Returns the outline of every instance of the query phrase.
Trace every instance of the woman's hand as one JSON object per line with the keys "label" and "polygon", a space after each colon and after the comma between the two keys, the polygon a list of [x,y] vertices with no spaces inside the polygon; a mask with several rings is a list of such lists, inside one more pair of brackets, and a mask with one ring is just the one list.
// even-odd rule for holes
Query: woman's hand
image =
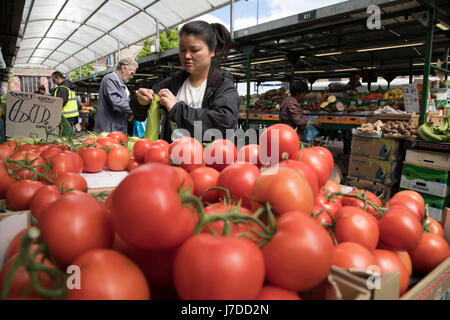
{"label": "woman's hand", "polygon": [[141,88],[136,91],[136,93],[138,102],[142,105],[148,105],[150,104],[153,97],[154,92],[151,89]]}
{"label": "woman's hand", "polygon": [[170,111],[174,105],[178,102],[176,98],[169,89],[161,89],[158,94],[158,95],[160,98],[160,104],[166,107],[166,108],[170,113]]}

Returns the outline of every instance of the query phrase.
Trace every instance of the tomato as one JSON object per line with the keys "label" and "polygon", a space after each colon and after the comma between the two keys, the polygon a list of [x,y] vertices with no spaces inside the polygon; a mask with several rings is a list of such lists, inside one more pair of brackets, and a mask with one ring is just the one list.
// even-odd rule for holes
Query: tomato
{"label": "tomato", "polygon": [[140,166],[141,163],[137,162],[134,158],[134,156],[135,155],[131,154],[130,159],[126,168],[126,171],[130,172],[134,170],[135,169]]}
{"label": "tomato", "polygon": [[133,153],[135,161],[139,162],[140,163],[144,163],[146,151],[153,145],[153,141],[152,140],[143,138],[144,139],[138,139],[133,146]]}
{"label": "tomato", "polygon": [[[352,206],[360,208],[368,212],[377,218],[381,218],[381,214],[371,205],[368,202],[367,206],[364,201],[356,198],[343,196],[341,201],[343,206]],[[357,195],[364,196],[370,202],[382,207],[382,203],[380,199],[376,195],[369,191],[365,190],[353,190],[347,194],[352,195]]]}
{"label": "tomato", "polygon": [[325,157],[316,151],[309,149],[301,149],[300,161],[308,165],[316,174],[318,178],[319,182],[319,187],[323,186],[328,181],[329,177],[329,169],[327,161]]}
{"label": "tomato", "polygon": [[129,163],[131,156],[126,147],[125,147],[121,145],[114,145],[110,150],[107,155],[106,166],[108,170],[115,171],[124,171],[127,167]]}
{"label": "tomato", "polygon": [[24,144],[18,147],[17,147],[16,151],[19,152],[30,152],[38,154],[39,147],[38,145],[30,144]]}
{"label": "tomato", "polygon": [[18,146],[18,142],[16,141],[5,141],[0,145],[5,145],[14,150],[16,150],[17,146]]}
{"label": "tomato", "polygon": [[110,148],[115,144],[115,140],[113,138],[109,137],[100,137],[96,139],[96,145],[101,148],[106,148],[106,149]]}
{"label": "tomato", "polygon": [[28,210],[30,205],[31,200],[34,195],[40,188],[44,186],[41,182],[37,181],[29,180],[19,180],[11,185],[8,189],[6,193],[6,204],[9,209],[15,211]]}
{"label": "tomato", "polygon": [[117,131],[118,132],[114,132],[108,133],[107,137],[111,138],[115,144],[119,144],[123,143],[126,146],[128,146],[128,140],[126,136],[123,132]]}
{"label": "tomato", "polygon": [[52,158],[63,151],[60,148],[52,147],[51,147],[44,151],[40,154],[43,159],[47,161],[51,161]]}
{"label": "tomato", "polygon": [[97,143],[98,137],[96,136],[91,136],[87,138],[86,138],[82,144],[83,145],[89,146],[92,147],[102,147]]}
{"label": "tomato", "polygon": [[400,276],[400,280],[399,295],[401,295],[407,291],[409,282],[409,275],[407,270],[404,264],[396,254],[387,250],[377,249],[373,251],[378,267],[379,266],[381,275],[393,272],[398,271]]}
{"label": "tomato", "polygon": [[266,279],[272,284],[284,289],[299,292],[309,290],[325,280],[331,268],[333,259],[334,247],[332,239],[325,229],[316,223],[314,219],[300,212],[292,211],[284,214],[277,220],[277,230],[274,236],[263,248],[264,259],[266,267]]}
{"label": "tomato", "polygon": [[2,144],[1,146],[0,144],[0,160],[4,160],[5,158],[9,158],[11,156],[15,153],[14,150],[7,146]]}
{"label": "tomato", "polygon": [[85,178],[79,174],[71,172],[67,172],[67,173],[62,174],[56,179],[55,183],[59,190],[62,190],[63,193],[70,189],[77,190],[85,192],[87,192],[88,188],[87,182]]}
{"label": "tomato", "polygon": [[[250,221],[246,221],[245,223],[234,223],[230,221],[230,227],[228,236],[235,237],[239,237],[244,235],[249,238],[256,243],[261,240],[258,236],[251,232],[253,230],[258,232],[262,232],[261,228],[255,223]],[[208,206],[204,209],[206,215],[211,216],[209,215],[224,214],[236,210],[237,206],[233,205],[221,203],[215,203]],[[224,220],[220,220],[209,224],[201,231],[204,233],[212,233],[210,229],[214,230],[218,235],[222,235],[224,227]],[[238,212],[239,214],[251,216],[253,212],[243,207],[239,207]]]}
{"label": "tomato", "polygon": [[172,163],[180,166],[187,171],[190,172],[200,167],[205,166],[204,159],[203,151],[203,146],[199,141],[194,138],[190,137],[183,137],[174,141],[169,147],[169,152],[170,158]]}
{"label": "tomato", "polygon": [[328,211],[322,207],[317,205],[313,205],[313,210],[311,215],[319,225],[323,226],[327,231],[332,231],[333,221],[331,213],[328,213]]}
{"label": "tomato", "polygon": [[3,160],[0,160],[0,199],[4,197],[9,187],[10,186],[17,181],[17,180],[10,176],[7,171],[4,164]]}
{"label": "tomato", "polygon": [[437,235],[430,233],[424,233],[421,241],[419,245],[413,250],[409,252],[411,258],[414,271],[421,273],[428,273],[440,264],[450,256],[450,249],[448,244],[445,239]]}
{"label": "tomato", "polygon": [[5,260],[9,259],[17,253],[19,252],[20,247],[23,235],[29,230],[33,228],[38,229],[36,227],[30,226],[19,231],[10,242],[7,248],[5,256]]}
{"label": "tomato", "polygon": [[387,207],[390,208],[395,206],[399,206],[405,208],[415,215],[420,222],[422,222],[424,217],[424,207],[420,205],[417,201],[408,196],[404,195],[398,195],[400,196],[395,196],[388,201],[387,203]]}
{"label": "tomato", "polygon": [[397,206],[398,207],[393,207],[388,210],[379,221],[380,241],[382,242],[390,248],[396,250],[411,250],[418,246],[422,237],[422,226],[415,216],[407,210]]}
{"label": "tomato", "polygon": [[420,205],[418,206],[423,208],[425,206],[425,202],[421,194],[415,191],[411,190],[403,190],[396,193],[393,198],[397,196],[408,196],[416,201],[416,202]]}
{"label": "tomato", "polygon": [[326,198],[324,194],[320,193],[314,198],[314,205],[326,210],[334,217],[335,214],[339,208],[339,207],[335,202],[329,201]]}
{"label": "tomato", "polygon": [[229,165],[233,163],[237,160],[237,149],[233,142],[229,140],[225,139],[217,139],[212,142],[204,151],[204,157],[206,165],[215,169],[220,172],[224,169]]}
{"label": "tomato", "polygon": [[[342,192],[340,185],[329,179],[321,189],[321,193],[322,193],[325,195],[331,195],[334,193],[338,192]],[[331,202],[333,202],[337,203],[337,202],[341,203],[343,197],[341,196],[339,196],[332,199]]]}
{"label": "tomato", "polygon": [[55,185],[47,185],[41,187],[33,196],[31,199],[30,206],[29,205],[32,215],[38,220],[44,210],[52,203],[58,199],[62,195],[58,189]]}
{"label": "tomato", "polygon": [[259,155],[261,163],[268,165],[268,164],[273,165],[277,164],[281,159],[287,159],[300,148],[300,140],[298,134],[291,126],[284,124],[277,124],[269,126],[262,134],[261,133],[259,147]]}
{"label": "tomato", "polygon": [[[32,284],[32,282],[29,274],[25,267],[26,266],[20,266],[16,271],[13,276],[8,295],[9,298],[16,297],[22,297],[25,293],[27,298],[35,298],[40,296],[38,292],[34,288],[29,291],[28,289]],[[6,279],[8,273],[11,268],[18,257],[18,253],[9,258],[5,263],[3,267],[0,272],[0,288],[3,289]],[[36,274],[38,282],[42,287],[47,289],[51,289],[54,283],[50,277],[46,273],[42,272],[37,272]],[[46,267],[53,268],[55,267],[46,259],[43,263]],[[42,257],[42,253],[36,257],[36,261],[41,261]]]}
{"label": "tomato", "polygon": [[147,281],[151,288],[155,287],[162,288],[168,288],[173,287],[173,265],[176,253],[178,248],[164,251],[152,251],[144,250],[128,245],[127,252],[127,256],[135,262],[143,272],[145,274]]}
{"label": "tomato", "polygon": [[242,239],[231,237],[218,237],[208,234],[198,234],[185,241],[177,252],[175,257],[173,273],[175,286],[180,297],[186,300],[243,300],[254,299],[261,290],[264,282],[264,258],[262,252],[253,242]]}
{"label": "tomato", "polygon": [[262,165],[259,158],[259,146],[256,144],[250,144],[243,146],[238,152],[237,156],[237,160],[240,162],[250,163],[256,165],[257,165],[259,169]]}
{"label": "tomato", "polygon": [[[256,179],[253,187],[250,198],[259,201],[270,202],[275,212],[281,215],[289,211],[300,211],[308,215],[311,213],[313,206],[313,193],[306,178],[293,169],[281,167],[275,167],[262,174]],[[258,209],[261,205],[252,200],[252,210]]]}
{"label": "tomato", "polygon": [[313,170],[306,164],[299,161],[289,159],[287,160],[281,161],[279,165],[281,167],[288,167],[294,169],[304,176],[308,181],[311,188],[313,192],[314,196],[318,194],[319,190],[319,181],[317,176],[314,170]]}
{"label": "tomato", "polygon": [[355,242],[364,246],[370,250],[374,250],[377,246],[379,239],[379,233],[378,222],[375,217],[360,208],[344,206],[336,212],[335,217],[336,225],[335,223],[334,234],[336,239],[339,243],[348,241]]}
{"label": "tomato", "polygon": [[148,149],[145,154],[144,161],[145,163],[154,162],[170,165],[169,149],[168,145],[164,146],[154,145]]}
{"label": "tomato", "polygon": [[269,285],[265,285],[261,290],[255,299],[256,300],[301,300],[301,299],[296,292],[287,290],[277,287]]}
{"label": "tomato", "polygon": [[[46,164],[44,159],[36,153],[29,151],[18,151],[13,154],[9,159],[14,160],[28,160],[31,166],[43,166]],[[21,169],[20,164],[9,163],[5,166],[11,170],[16,171],[15,174],[21,179],[28,179],[32,180],[37,176],[34,172],[29,169],[25,168]],[[44,172],[44,167],[35,167],[35,170],[40,173]]]}
{"label": "tomato", "polygon": [[178,178],[177,185],[177,189],[181,187],[182,190],[188,190],[190,194],[193,194],[194,186],[194,184],[192,178],[188,172],[184,169],[180,167],[171,167],[176,173]]}
{"label": "tomato", "polygon": [[172,167],[156,163],[147,163],[132,171],[115,189],[112,201],[111,214],[116,232],[128,243],[139,248],[149,250],[168,250],[179,246],[194,232],[196,223],[198,219],[196,214],[192,210],[181,203],[177,190],[180,181],[176,171]]}
{"label": "tomato", "polygon": [[97,173],[102,171],[105,167],[108,155],[104,149],[92,147],[85,148],[81,148],[78,153],[83,160],[83,172],[92,173]]}
{"label": "tomato", "polygon": [[69,172],[79,173],[80,174],[83,170],[83,160],[79,155],[68,151],[64,151],[51,158],[50,162],[52,166],[52,172],[54,176],[58,176],[64,173]]}
{"label": "tomato", "polygon": [[68,300],[146,300],[150,299],[150,289],[146,281],[144,274],[134,262],[122,254],[113,250],[101,249],[95,249],[87,252],[78,257],[73,263],[80,267],[81,289],[68,289]]}
{"label": "tomato", "polygon": [[219,200],[220,193],[216,190],[211,190],[203,194],[207,189],[211,188],[216,187],[218,178],[220,173],[216,170],[212,168],[208,167],[200,167],[190,172],[194,185],[194,194],[199,197],[203,195],[201,200],[206,203],[213,203]]}
{"label": "tomato", "polygon": [[427,233],[428,232],[435,234],[444,238],[445,236],[444,231],[442,226],[438,221],[433,218],[429,216],[427,216],[426,219],[424,229]]}
{"label": "tomato", "polygon": [[334,168],[334,158],[332,153],[327,148],[319,146],[313,146],[315,147],[311,147],[310,149],[317,152],[323,156],[326,160],[328,164],[329,170],[329,174],[330,176]]}
{"label": "tomato", "polygon": [[167,141],[160,139],[157,140],[153,142],[153,146],[158,146],[162,147],[166,146],[170,146],[170,145]]}
{"label": "tomato", "polygon": [[409,276],[411,276],[412,272],[412,262],[409,253],[406,251],[394,251],[394,253],[398,256],[405,266]]}
{"label": "tomato", "polygon": [[369,270],[369,267],[376,265],[376,261],[375,257],[371,251],[365,247],[357,243],[353,242],[343,242],[338,244],[335,248],[333,261],[333,265],[345,269],[355,269],[363,271]]}
{"label": "tomato", "polygon": [[[256,165],[248,163],[234,163],[226,167],[220,174],[217,181],[217,186],[228,189],[230,193],[231,199],[237,203],[237,202],[241,201],[241,205],[246,208],[251,209],[251,200],[248,198],[251,194],[254,183],[260,174],[260,170]],[[220,192],[223,198],[225,196],[225,192]]]}
{"label": "tomato", "polygon": [[74,260],[82,254],[92,249],[111,248],[114,238],[114,234],[108,214],[103,204],[90,195],[79,191],[71,191],[59,198],[47,207],[41,215],[38,221],[38,227],[41,231],[43,237],[48,246],[49,250],[58,262],[65,266],[72,264]]}

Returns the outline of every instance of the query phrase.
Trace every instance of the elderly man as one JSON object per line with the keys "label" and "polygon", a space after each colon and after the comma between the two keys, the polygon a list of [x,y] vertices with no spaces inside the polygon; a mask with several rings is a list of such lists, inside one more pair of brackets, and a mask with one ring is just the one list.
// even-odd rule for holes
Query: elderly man
{"label": "elderly man", "polygon": [[129,92],[126,85],[134,76],[138,65],[132,58],[126,58],[119,61],[117,65],[117,71],[107,74],[102,80],[100,85],[97,112],[94,129],[97,132],[110,132],[119,131],[127,134],[127,127],[128,115],[132,114],[129,104]]}

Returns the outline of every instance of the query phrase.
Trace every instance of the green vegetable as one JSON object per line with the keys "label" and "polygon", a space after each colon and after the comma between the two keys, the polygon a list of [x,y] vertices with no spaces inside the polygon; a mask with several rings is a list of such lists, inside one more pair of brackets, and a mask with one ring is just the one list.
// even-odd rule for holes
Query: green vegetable
{"label": "green vegetable", "polygon": [[144,138],[149,139],[153,141],[155,141],[160,138],[159,137],[160,112],[159,108],[160,102],[159,104],[160,99],[158,95],[153,95],[153,98],[150,107],[148,111],[146,127]]}

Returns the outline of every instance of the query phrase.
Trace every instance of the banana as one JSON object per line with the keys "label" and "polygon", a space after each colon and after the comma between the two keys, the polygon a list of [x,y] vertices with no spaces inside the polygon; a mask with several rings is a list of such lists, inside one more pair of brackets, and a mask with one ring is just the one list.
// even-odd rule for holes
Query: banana
{"label": "banana", "polygon": [[437,126],[437,131],[441,133],[444,133],[449,130],[449,123],[448,118],[445,118],[442,122],[438,128]]}
{"label": "banana", "polygon": [[418,131],[419,136],[424,140],[428,142],[442,142],[446,141],[446,137],[445,135],[435,134],[434,131],[434,127],[432,123],[426,123],[419,126]]}

